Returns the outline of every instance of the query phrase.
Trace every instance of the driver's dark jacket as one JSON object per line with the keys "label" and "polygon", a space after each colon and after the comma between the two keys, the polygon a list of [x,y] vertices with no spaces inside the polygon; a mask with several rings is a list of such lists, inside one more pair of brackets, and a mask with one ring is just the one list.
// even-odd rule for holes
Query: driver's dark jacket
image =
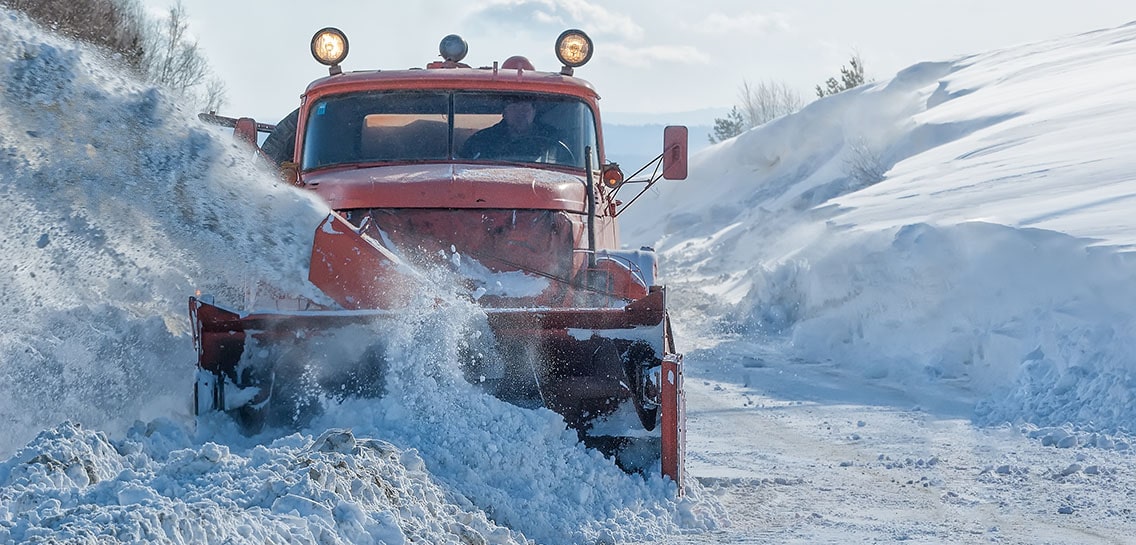
{"label": "driver's dark jacket", "polygon": [[522,147],[524,141],[532,139],[554,142],[558,141],[555,130],[551,127],[546,125],[535,123],[531,126],[529,132],[514,137],[510,135],[505,121],[501,121],[496,124],[476,132],[467,139],[463,145],[459,157],[470,159],[499,159],[515,156],[520,150],[516,149],[518,142]]}

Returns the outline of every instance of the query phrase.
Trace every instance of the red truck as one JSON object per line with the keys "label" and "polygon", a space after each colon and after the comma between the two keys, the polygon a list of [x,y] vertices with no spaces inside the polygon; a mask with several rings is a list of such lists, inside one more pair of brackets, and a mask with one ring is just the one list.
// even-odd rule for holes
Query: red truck
{"label": "red truck", "polygon": [[[318,343],[325,332],[358,323],[381,323],[410,302],[426,280],[416,267],[449,266],[485,313],[502,360],[489,369],[475,358],[465,363],[494,396],[522,406],[545,406],[559,413],[587,446],[600,449],[628,471],[659,470],[682,486],[684,427],[681,355],[676,352],[666,306],[666,289],[656,282],[656,256],[650,248],[627,250],[620,247],[617,217],[625,206],[616,195],[625,186],[638,186],[640,194],[658,180],[686,177],[686,128],[666,127],[661,155],[641,170],[645,178],[625,180],[621,169],[605,157],[597,94],[592,85],[572,74],[592,57],[593,41],[580,30],[565,31],[555,43],[561,70],[543,73],[520,55],[479,68],[462,63],[468,48],[464,39],[452,34],[440,42],[441,60],[407,70],[342,71],[349,44],[343,33],[331,27],[317,32],[310,45],[314,58],[329,67],[329,75],[309,84],[291,118],[274,126],[205,114],[202,118],[234,125],[237,135],[255,145],[258,130],[271,132],[263,151],[289,182],[320,195],[332,211],[315,230],[309,280],[337,304],[304,306],[303,310],[233,310],[217,305],[208,295],[190,298],[190,311],[199,358],[194,410],[229,412],[248,432],[271,426],[298,426],[309,409],[295,392],[301,367],[311,375],[311,360],[294,361],[297,345]],[[381,395],[381,356],[363,356],[347,376],[315,373],[321,387],[367,396]],[[246,349],[253,342],[265,356],[252,358]]]}

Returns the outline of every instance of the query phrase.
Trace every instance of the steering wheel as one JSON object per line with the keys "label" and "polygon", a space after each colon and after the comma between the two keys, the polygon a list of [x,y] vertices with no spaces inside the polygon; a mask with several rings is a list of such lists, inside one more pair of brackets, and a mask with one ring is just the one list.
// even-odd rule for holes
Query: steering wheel
{"label": "steering wheel", "polygon": [[575,164],[575,156],[569,147],[563,142],[552,137],[541,135],[527,135],[516,139],[509,143],[509,156],[528,158],[536,162],[560,164]]}

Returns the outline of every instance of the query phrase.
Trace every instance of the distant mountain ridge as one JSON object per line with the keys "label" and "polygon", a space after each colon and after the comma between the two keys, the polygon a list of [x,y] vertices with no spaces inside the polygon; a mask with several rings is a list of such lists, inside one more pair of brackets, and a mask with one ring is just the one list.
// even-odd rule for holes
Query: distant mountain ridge
{"label": "distant mountain ridge", "polygon": [[[631,175],[634,171],[659,155],[662,151],[664,124],[638,125],[604,124],[604,139],[608,160],[620,164],[626,175]],[[709,145],[708,135],[712,129],[710,125],[688,125],[689,152],[692,153]]]}
{"label": "distant mountain ridge", "polygon": [[724,117],[729,113],[730,108],[724,107],[711,107],[688,111],[660,113],[652,112],[615,112],[605,111],[602,116],[605,126],[609,124],[616,125],[703,125],[712,126],[715,118]]}
{"label": "distant mountain ridge", "polygon": [[620,164],[628,176],[661,153],[663,128],[668,125],[686,125],[689,131],[689,151],[693,152],[709,146],[708,135],[712,132],[713,120],[728,113],[728,108],[706,108],[692,111],[665,113],[603,113],[603,130],[608,159]]}

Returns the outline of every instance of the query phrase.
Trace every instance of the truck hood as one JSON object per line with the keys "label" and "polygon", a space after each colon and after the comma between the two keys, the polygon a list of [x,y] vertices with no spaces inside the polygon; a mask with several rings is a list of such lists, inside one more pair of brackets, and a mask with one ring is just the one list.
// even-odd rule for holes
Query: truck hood
{"label": "truck hood", "polygon": [[397,165],[339,169],[305,174],[302,179],[308,187],[315,190],[333,209],[340,210],[367,208],[430,208],[541,209],[585,212],[586,190],[582,176],[555,171],[515,166],[456,164],[432,164],[428,165]]}

